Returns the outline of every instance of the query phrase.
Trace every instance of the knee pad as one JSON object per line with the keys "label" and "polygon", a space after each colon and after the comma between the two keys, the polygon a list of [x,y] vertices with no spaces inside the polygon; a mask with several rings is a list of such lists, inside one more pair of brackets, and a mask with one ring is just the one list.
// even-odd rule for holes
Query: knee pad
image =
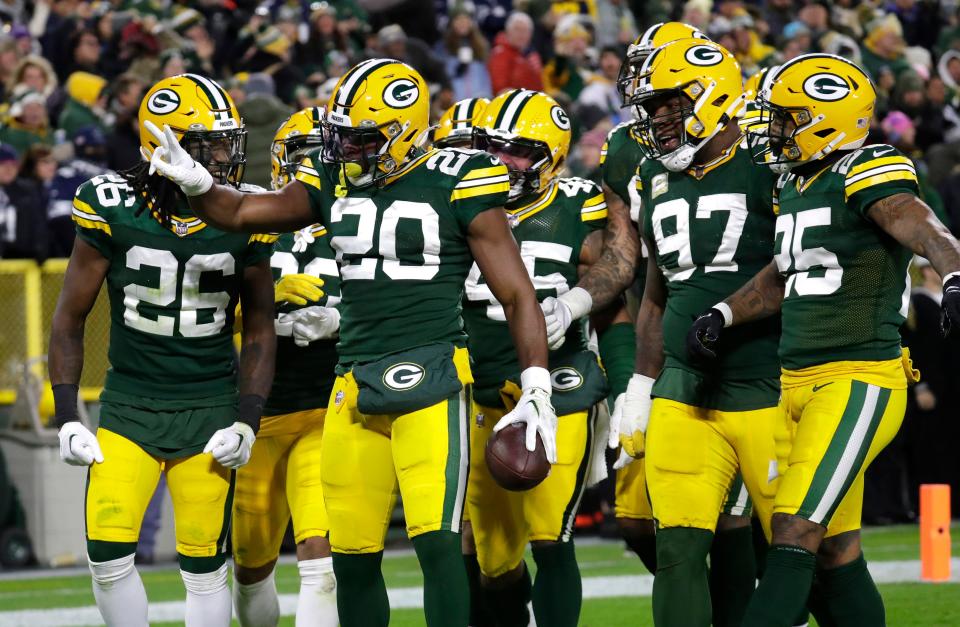
{"label": "knee pad", "polygon": [[204,596],[218,593],[227,587],[227,566],[225,564],[215,571],[207,573],[192,573],[181,570],[181,576],[188,594],[192,594]]}
{"label": "knee pad", "polygon": [[324,593],[333,593],[336,588],[336,580],[333,570],[332,557],[298,561],[298,567],[302,585],[316,586]]}
{"label": "knee pad", "polygon": [[104,588],[108,587],[114,583],[123,579],[135,571],[135,555],[131,554],[120,558],[101,562],[94,562],[88,558],[89,567],[94,583],[99,587]]}

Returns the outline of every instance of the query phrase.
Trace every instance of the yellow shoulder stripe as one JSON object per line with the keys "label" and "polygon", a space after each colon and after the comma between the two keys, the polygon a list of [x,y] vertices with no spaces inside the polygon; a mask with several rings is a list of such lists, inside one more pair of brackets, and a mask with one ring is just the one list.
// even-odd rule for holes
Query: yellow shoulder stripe
{"label": "yellow shoulder stripe", "polygon": [[590,211],[585,210],[581,212],[581,220],[585,222],[598,220],[608,218],[608,211],[606,205],[603,205],[602,208]]}
{"label": "yellow shoulder stripe", "polygon": [[77,213],[74,213],[73,217],[73,221],[80,226],[87,229],[101,230],[107,234],[112,236],[111,226],[105,222],[95,221],[79,217]]}
{"label": "yellow shoulder stripe", "polygon": [[255,234],[251,235],[248,241],[248,244],[257,243],[272,244],[277,241],[279,236],[276,234],[269,233],[265,234]]}
{"label": "yellow shoulder stripe", "polygon": [[590,198],[585,201],[582,208],[587,208],[594,207],[598,205],[605,204],[605,198],[602,192]]}
{"label": "yellow shoulder stripe", "polygon": [[460,181],[467,181],[481,178],[497,176],[508,174],[506,166],[500,165],[483,168],[479,168],[469,171]]}
{"label": "yellow shoulder stripe", "polygon": [[318,190],[322,190],[322,184],[320,179],[317,175],[307,172],[302,167],[298,169],[295,179],[305,184]]}
{"label": "yellow shoulder stripe", "polygon": [[875,158],[863,163],[857,165],[851,168],[847,175],[848,180],[859,174],[871,169],[884,166],[895,165],[905,165],[913,169],[914,167],[912,161],[907,157],[900,155],[887,157]]}
{"label": "yellow shoulder stripe", "polygon": [[510,185],[508,180],[484,185],[459,189],[454,189],[449,200],[453,201],[498,193],[507,193],[510,189]]}
{"label": "yellow shoulder stripe", "polygon": [[73,200],[73,205],[74,209],[87,215],[92,219],[104,220],[97,213],[95,209],[89,204],[76,197]]}
{"label": "yellow shoulder stripe", "polygon": [[845,187],[845,199],[849,199],[853,195],[862,190],[869,187],[898,180],[904,180],[917,182],[916,176],[912,171],[900,170],[877,174],[867,177]]}

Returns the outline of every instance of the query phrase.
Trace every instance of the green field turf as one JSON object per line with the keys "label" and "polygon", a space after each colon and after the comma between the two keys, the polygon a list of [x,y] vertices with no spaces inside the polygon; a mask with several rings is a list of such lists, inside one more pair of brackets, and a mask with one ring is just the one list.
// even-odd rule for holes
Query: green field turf
{"label": "green field turf", "polygon": [[[887,606],[888,624],[892,627],[910,626],[937,627],[960,626],[960,584],[891,583],[879,586]],[[4,624],[3,611],[93,606],[93,600],[88,576],[76,573],[69,576],[50,576],[50,571],[23,572],[19,580],[0,578],[0,625]],[[585,626],[650,625],[650,597],[585,599],[581,623]],[[584,541],[577,549],[583,577],[645,575],[646,571],[636,558],[629,554],[616,542],[597,543]],[[919,533],[916,525],[869,529],[864,532],[865,552],[869,561],[917,560],[919,556]],[[174,564],[143,569],[143,579],[151,602],[180,601],[184,595],[180,576]],[[415,557],[410,550],[388,553],[384,561],[385,578],[390,589],[415,588],[422,584]],[[299,585],[295,564],[279,565],[276,578],[280,593],[295,594]],[[423,624],[421,610],[394,610],[391,625],[405,627]],[[954,556],[960,555],[960,525],[952,529]],[[293,617],[283,617],[281,625],[293,625]]]}

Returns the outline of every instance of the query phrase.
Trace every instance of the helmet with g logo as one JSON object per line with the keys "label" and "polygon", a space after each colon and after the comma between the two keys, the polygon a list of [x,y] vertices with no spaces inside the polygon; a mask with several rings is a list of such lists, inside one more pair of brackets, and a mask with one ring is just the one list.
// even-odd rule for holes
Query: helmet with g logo
{"label": "helmet with g logo", "polygon": [[205,166],[220,183],[237,185],[241,182],[245,162],[246,132],[238,112],[229,94],[214,80],[195,74],[182,74],[161,80],[151,87],[142,100],[138,115],[140,126],[140,145],[151,152],[159,146],[157,140],[144,124],[148,120],[161,129],[168,124],[182,145],[196,161]]}
{"label": "helmet with g logo", "polygon": [[529,193],[542,191],[561,171],[570,148],[571,136],[570,118],[554,99],[544,93],[522,89],[513,89],[505,92],[494,98],[486,108],[474,132],[474,148],[493,153],[502,153],[531,160],[531,165],[525,170],[510,169],[511,189],[508,199],[513,200]]}
{"label": "helmet with g logo", "polygon": [[756,101],[761,113],[760,118],[748,127],[748,136],[754,160],[781,172],[804,163],[820,159],[838,150],[858,149],[866,141],[876,101],[876,91],[870,79],[859,66],[841,57],[827,54],[808,54],[796,58],[782,65],[771,79],[762,83]]}
{"label": "helmet with g logo", "polygon": [[[648,158],[658,159],[670,171],[681,171],[689,167],[698,151],[723,128],[742,113],[744,98],[740,66],[731,53],[718,44],[700,39],[689,38],[672,42],[656,49],[645,61],[638,74],[632,99],[633,104],[641,109],[637,129],[641,138],[640,145]],[[664,114],[656,111],[658,103],[673,98],[679,99],[679,105]]]}
{"label": "helmet with g logo", "polygon": [[631,105],[631,98],[637,74],[647,57],[657,48],[668,43],[682,39],[692,38],[710,41],[706,35],[696,28],[683,22],[661,22],[651,26],[646,30],[628,47],[626,56],[622,65],[617,83],[623,106]]}
{"label": "helmet with g logo", "polygon": [[324,136],[324,160],[339,164],[346,179],[352,187],[364,187],[378,183],[399,170],[419,153],[419,149],[425,143],[429,129],[429,91],[421,75],[409,65],[393,59],[378,58],[361,62],[349,70],[338,82],[328,103],[322,127]]}
{"label": "helmet with g logo", "polygon": [[471,147],[473,140],[473,128],[480,119],[484,110],[490,101],[485,98],[468,98],[457,102],[446,111],[440,119],[434,134],[434,145],[441,148],[448,147]]}
{"label": "helmet with g logo", "polygon": [[308,107],[293,114],[283,122],[277,131],[271,145],[271,185],[273,189],[280,189],[292,180],[300,163],[309,151],[322,145],[321,123],[324,116],[324,110],[319,107]]}

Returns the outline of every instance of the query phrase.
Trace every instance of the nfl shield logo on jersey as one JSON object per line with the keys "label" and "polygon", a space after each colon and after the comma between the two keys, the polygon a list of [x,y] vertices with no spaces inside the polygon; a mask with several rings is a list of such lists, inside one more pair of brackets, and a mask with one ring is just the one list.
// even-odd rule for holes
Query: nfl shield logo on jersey
{"label": "nfl shield logo on jersey", "polygon": [[175,233],[180,237],[185,237],[188,233],[188,228],[187,224],[180,222],[175,222]]}

